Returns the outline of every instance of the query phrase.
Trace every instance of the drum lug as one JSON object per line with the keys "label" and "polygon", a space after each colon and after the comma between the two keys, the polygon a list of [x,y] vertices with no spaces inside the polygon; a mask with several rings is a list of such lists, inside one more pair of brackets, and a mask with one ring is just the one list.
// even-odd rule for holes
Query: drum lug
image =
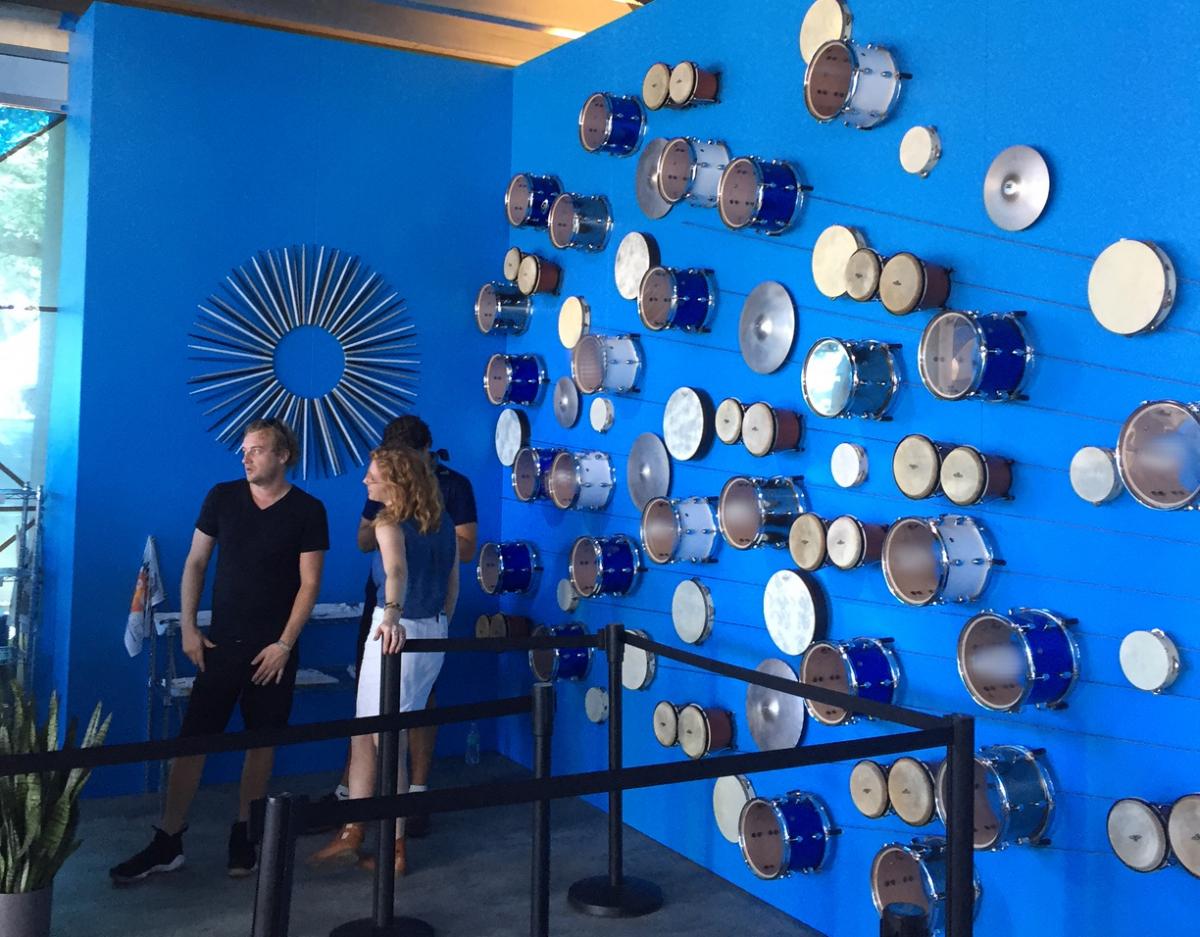
{"label": "drum lug", "polygon": [[905,72],[897,72],[896,76],[899,80],[906,81],[910,81],[913,77],[911,73]]}

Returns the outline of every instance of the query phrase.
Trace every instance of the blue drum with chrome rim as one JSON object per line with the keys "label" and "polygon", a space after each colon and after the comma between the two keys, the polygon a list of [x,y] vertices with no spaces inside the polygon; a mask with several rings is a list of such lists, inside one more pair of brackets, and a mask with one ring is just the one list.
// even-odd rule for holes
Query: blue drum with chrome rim
{"label": "blue drum with chrome rim", "polygon": [[617,95],[605,92],[598,92],[589,96],[582,107],[579,117],[579,135],[581,144],[589,153],[602,152],[619,156],[626,156],[635,152],[639,145],[645,128],[645,116],[641,103],[636,97]]}
{"label": "blue drum with chrome rim", "polygon": [[[540,681],[570,680],[575,681],[585,679],[590,669],[593,647],[583,647],[534,649],[529,652],[530,667],[536,679]],[[556,626],[543,626],[535,629],[533,637],[582,637],[588,635],[584,624],[572,622]]]}
{"label": "blue drum with chrome rim", "polygon": [[552,465],[556,457],[566,451],[562,449],[537,449],[526,447],[518,450],[512,466],[512,486],[517,499],[522,502],[530,502],[541,499],[550,499],[548,481]]}
{"label": "blue drum with chrome rim", "polygon": [[510,403],[527,406],[535,404],[539,399],[545,380],[545,371],[541,359],[535,355],[518,355],[496,354],[489,359],[484,376],[484,388],[489,401],[496,405]]}
{"label": "blue drum with chrome rim", "polygon": [[757,877],[769,880],[782,878],[797,872],[808,873],[820,870],[830,862],[833,849],[832,837],[841,832],[833,827],[826,807],[816,795],[807,792],[793,791],[778,799],[755,798],[746,802],[740,814],[738,840],[745,863]]}
{"label": "blue drum with chrome rim", "polygon": [[592,597],[602,595],[626,595],[631,591],[641,567],[639,550],[634,540],[625,534],[611,537],[581,537],[576,540],[570,554],[570,580],[576,591],[583,597]]}
{"label": "blue drum with chrome rim", "polygon": [[505,210],[508,221],[515,227],[525,226],[543,229],[547,227],[550,209],[554,201],[563,192],[561,183],[556,176],[530,173],[517,173],[511,180],[505,195]]}
{"label": "blue drum with chrome rim", "polygon": [[970,618],[960,633],[957,650],[958,671],[965,687],[978,704],[993,711],[1015,712],[1025,705],[1049,708],[1060,706],[1078,678],[1079,666],[1077,645],[1068,630],[1068,620],[1048,610],[1031,608],[1016,608],[1006,614],[987,610]]}
{"label": "blue drum with chrome rim", "polygon": [[638,315],[645,326],[653,330],[678,329],[693,332],[706,331],[716,302],[717,292],[712,271],[699,269],[675,269],[663,267],[654,267],[647,271],[640,285],[638,299]]}
{"label": "blue drum with chrome rim", "polygon": [[747,157],[740,157],[727,164],[718,187],[718,210],[725,224],[735,230],[749,227],[767,234],[778,234],[790,228],[795,221],[803,204],[804,194],[796,169],[788,162]]}
{"label": "blue drum with chrome rim", "polygon": [[1028,343],[1018,315],[1013,313],[980,314],[947,309],[934,316],[924,330],[918,347],[918,366],[922,382],[932,395],[945,400],[958,400],[977,397],[998,402],[1019,397],[1033,352]]}
{"label": "blue drum with chrome rim", "polygon": [[527,593],[533,589],[537,573],[541,568],[536,547],[527,541],[489,542],[482,545],[477,570],[477,580],[486,594]]}
{"label": "blue drum with chrome rim", "polygon": [[[894,701],[900,680],[900,669],[889,638],[881,639],[859,637],[847,642],[831,641],[817,641],[808,647],[801,662],[800,681],[806,684],[888,704]],[[829,703],[806,699],[805,704],[811,716],[826,725],[835,726],[853,723],[857,716],[847,710]]]}

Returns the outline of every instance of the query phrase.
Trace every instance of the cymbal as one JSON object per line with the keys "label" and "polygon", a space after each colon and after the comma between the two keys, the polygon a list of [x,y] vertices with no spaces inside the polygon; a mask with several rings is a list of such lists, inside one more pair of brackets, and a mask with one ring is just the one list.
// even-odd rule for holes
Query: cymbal
{"label": "cymbal", "polygon": [[[803,698],[752,684],[747,689],[745,706],[747,721],[751,735],[759,749],[763,751],[792,748],[798,745],[803,734],[805,715]],[[756,669],[760,673],[796,682],[798,676],[786,662],[776,659],[768,659],[761,662]]]}
{"label": "cymbal", "polygon": [[753,289],[744,303],[739,324],[739,343],[742,355],[748,366],[757,373],[768,374],[778,370],[785,362],[791,350],[795,336],[797,321],[795,305],[788,291],[782,284],[767,280]]}
{"label": "cymbal", "polygon": [[652,219],[662,218],[672,209],[672,204],[663,198],[659,191],[658,180],[660,156],[669,142],[666,138],[653,138],[647,141],[638,160],[635,176],[635,187],[638,204],[645,215]]}
{"label": "cymbal", "polygon": [[578,419],[580,411],[580,403],[579,394],[574,382],[568,375],[557,380],[554,391],[554,412],[559,424],[565,428],[570,428],[574,426]]}
{"label": "cymbal", "polygon": [[983,198],[986,210],[992,222],[1002,229],[1010,231],[1022,230],[1032,225],[1045,209],[1050,194],[1050,173],[1044,158],[1038,151],[1028,146],[1019,145],[1007,148],[994,159],[986,174],[983,186]]}
{"label": "cymbal", "polygon": [[627,489],[634,504],[641,511],[652,498],[667,496],[670,487],[671,471],[670,457],[661,439],[653,433],[642,433],[634,442],[628,458],[627,469]]}

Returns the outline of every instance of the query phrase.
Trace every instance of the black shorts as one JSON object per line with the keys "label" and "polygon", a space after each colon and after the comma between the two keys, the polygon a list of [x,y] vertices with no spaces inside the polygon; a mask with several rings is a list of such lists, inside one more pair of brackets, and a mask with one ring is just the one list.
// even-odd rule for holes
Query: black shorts
{"label": "black shorts", "polygon": [[223,733],[238,702],[246,729],[272,729],[286,727],[290,718],[298,661],[295,651],[291,654],[280,682],[256,686],[251,679],[257,667],[250,663],[264,646],[257,643],[226,643],[205,650],[205,671],[197,673],[179,735],[184,737]]}

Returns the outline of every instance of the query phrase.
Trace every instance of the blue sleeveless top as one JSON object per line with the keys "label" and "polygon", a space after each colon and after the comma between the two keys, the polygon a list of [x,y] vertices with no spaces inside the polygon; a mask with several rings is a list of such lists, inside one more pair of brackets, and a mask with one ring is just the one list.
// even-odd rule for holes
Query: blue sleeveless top
{"label": "blue sleeveless top", "polygon": [[[457,540],[454,527],[448,515],[443,511],[439,528],[431,534],[422,534],[411,520],[401,522],[399,526],[404,536],[408,575],[401,592],[402,616],[408,619],[432,618],[443,611],[447,595],[447,584],[452,566],[457,562]],[[386,601],[386,576],[380,551],[376,550],[372,557],[372,578],[377,584],[377,606],[382,608]]]}

